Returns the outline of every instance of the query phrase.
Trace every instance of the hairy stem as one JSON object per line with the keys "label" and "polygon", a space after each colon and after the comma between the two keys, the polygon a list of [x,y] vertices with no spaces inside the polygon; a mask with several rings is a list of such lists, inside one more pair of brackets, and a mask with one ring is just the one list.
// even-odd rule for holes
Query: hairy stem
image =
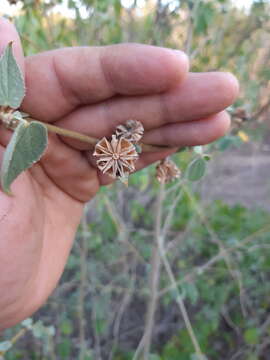
{"label": "hairy stem", "polygon": [[[7,107],[0,107],[0,121],[4,126],[10,130],[15,130],[18,125],[21,121],[26,121],[30,122],[34,121],[41,124],[47,128],[47,130],[61,136],[67,137],[83,142],[90,144],[93,148],[99,140],[99,139],[74,131],[59,127],[34,119],[30,117],[26,117],[20,120],[13,117],[14,109]],[[154,145],[141,143],[139,144],[144,152],[151,152],[160,151],[164,149],[169,149],[170,147],[159,145]]]}
{"label": "hairy stem", "polygon": [[[62,128],[46,123],[42,122],[29,118],[25,120],[32,122],[30,121],[35,121],[43,124],[48,130],[48,131],[52,132],[61,136],[72,138],[92,145],[94,146],[99,140],[99,139],[82,134],[77,132]],[[163,149],[167,149],[169,147],[146,144],[141,143],[142,150],[145,152],[150,152],[159,151]]]}

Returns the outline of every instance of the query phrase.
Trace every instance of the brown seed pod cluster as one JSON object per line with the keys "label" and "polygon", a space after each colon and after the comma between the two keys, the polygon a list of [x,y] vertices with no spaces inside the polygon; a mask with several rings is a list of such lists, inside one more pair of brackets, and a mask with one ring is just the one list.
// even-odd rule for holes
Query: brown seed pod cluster
{"label": "brown seed pod cluster", "polygon": [[141,139],[142,137],[144,132],[144,128],[141,122],[134,120],[130,119],[123,125],[119,125],[116,129],[116,136],[119,138],[124,138],[133,143],[138,143]]}
{"label": "brown seed pod cluster", "polygon": [[95,147],[94,155],[97,159],[97,166],[102,173],[106,173],[115,179],[120,179],[126,183],[128,178],[129,174],[135,171],[135,162],[138,160],[139,156],[137,149],[135,145],[142,137],[144,130],[143,125],[139,121],[133,120],[129,120],[123,125],[119,125],[116,129],[116,133],[112,135],[111,141],[104,137],[98,142]]}
{"label": "brown seed pod cluster", "polygon": [[[93,154],[96,158],[97,167],[102,173],[107,174],[113,178],[122,180],[126,185],[127,183],[129,174],[135,171],[135,164],[139,157],[139,148],[138,143],[142,138],[144,131],[143,125],[139,121],[133,120],[127,120],[126,124],[118,125],[115,132],[109,141],[105,136],[95,145],[95,150]],[[157,165],[156,172],[156,178],[161,183],[167,183],[180,177],[181,173],[179,169],[173,161],[168,158],[162,161]]]}
{"label": "brown seed pod cluster", "polygon": [[177,166],[171,159],[167,158],[166,158],[159,163],[156,168],[156,179],[161,183],[167,183],[176,179],[180,177],[181,175],[180,169]]}

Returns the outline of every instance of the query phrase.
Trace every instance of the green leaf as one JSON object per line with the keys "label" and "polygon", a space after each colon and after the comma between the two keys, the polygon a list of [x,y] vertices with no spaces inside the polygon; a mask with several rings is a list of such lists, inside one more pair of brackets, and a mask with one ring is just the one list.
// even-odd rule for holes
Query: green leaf
{"label": "green leaf", "polygon": [[149,360],[161,360],[161,358],[156,354],[149,354]]}
{"label": "green leaf", "polygon": [[49,336],[53,337],[55,334],[55,328],[52,324],[51,326],[47,326],[46,329],[46,331],[48,335]]}
{"label": "green leaf", "polygon": [[202,157],[194,159],[188,166],[187,174],[188,180],[193,181],[197,181],[203,177],[205,173],[206,167],[206,162]]}
{"label": "green leaf", "polygon": [[17,64],[12,52],[12,42],[6,48],[3,54],[0,59],[0,106],[8,106],[15,109],[19,107],[25,95],[25,91],[24,80],[22,74],[18,65]]}
{"label": "green leaf", "polygon": [[204,160],[209,161],[211,160],[211,155],[207,154],[203,154],[203,156]]}
{"label": "green leaf", "polygon": [[58,345],[57,343],[57,352],[61,359],[66,359],[70,358],[70,354],[72,349],[72,345],[70,340],[68,338],[64,338]]}
{"label": "green leaf", "polygon": [[238,136],[232,135],[227,135],[229,136],[225,136],[216,141],[216,142],[218,149],[218,150],[223,151],[227,150],[229,147],[234,146],[239,146],[242,142]]}
{"label": "green leaf", "polygon": [[29,318],[25,319],[25,320],[21,322],[21,325],[27,328],[27,329],[31,329],[33,324],[33,322],[32,318]]}
{"label": "green leaf", "polygon": [[69,320],[65,320],[61,323],[60,327],[60,331],[61,329],[62,334],[67,335],[71,335],[71,334],[73,330],[72,322]]}
{"label": "green leaf", "polygon": [[5,152],[1,170],[1,182],[2,190],[8,194],[11,194],[10,186],[15,179],[24,171],[32,166],[35,162],[39,161],[47,146],[48,138],[46,127],[40,123],[32,121],[31,123],[23,122],[18,125],[7,147]]}
{"label": "green leaf", "polygon": [[193,360],[208,360],[206,356],[202,354],[203,355],[196,354],[192,354],[190,359]]}
{"label": "green leaf", "polygon": [[185,151],[188,150],[188,147],[180,147],[176,152],[176,153],[180,153]]}
{"label": "green leaf", "polygon": [[201,146],[194,146],[193,151],[194,149],[194,152],[200,155],[204,154],[203,153],[203,147]]}
{"label": "green leaf", "polygon": [[259,330],[256,328],[248,328],[244,333],[244,338],[247,344],[252,345],[254,345],[259,344],[260,338]]}
{"label": "green leaf", "polygon": [[197,36],[198,35],[203,33],[205,34],[214,19],[215,13],[215,9],[214,9],[212,4],[208,3],[200,2],[196,16],[195,22],[195,26],[194,30]]}
{"label": "green leaf", "polygon": [[3,341],[5,342],[0,342],[0,352],[5,352],[11,348],[12,347],[12,343],[9,341]]}
{"label": "green leaf", "polygon": [[41,337],[45,336],[45,328],[42,322],[40,320],[34,324],[32,328],[32,332],[34,336],[34,337],[39,338],[43,338]]}
{"label": "green leaf", "polygon": [[197,302],[199,298],[199,293],[197,287],[192,283],[184,282],[181,286],[182,291],[185,293],[186,297],[188,297],[190,300],[192,305],[195,305]]}
{"label": "green leaf", "polygon": [[255,354],[249,354],[247,360],[259,360],[258,356]]}

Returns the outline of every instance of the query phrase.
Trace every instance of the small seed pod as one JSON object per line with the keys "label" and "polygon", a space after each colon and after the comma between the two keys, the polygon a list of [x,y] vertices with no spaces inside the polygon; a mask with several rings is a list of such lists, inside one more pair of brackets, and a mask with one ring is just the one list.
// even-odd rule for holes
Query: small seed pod
{"label": "small seed pod", "polygon": [[181,175],[181,171],[173,161],[167,158],[166,158],[159,163],[156,168],[156,179],[161,183],[167,183],[176,179],[180,177]]}
{"label": "small seed pod", "polygon": [[17,112],[15,110],[8,107],[0,107],[0,120],[7,129],[14,130],[17,126],[19,122],[20,121],[13,116],[16,115]]}
{"label": "small seed pod", "polygon": [[117,138],[121,138],[121,137],[133,143],[137,143],[142,137],[144,132],[144,128],[140,121],[129,119],[131,120],[127,120],[125,124],[121,125],[119,125],[116,129],[116,134]]}
{"label": "small seed pod", "polygon": [[113,178],[121,178],[119,179],[127,178],[129,174],[135,171],[135,163],[139,156],[134,145],[126,139],[122,138],[118,139],[116,135],[112,135],[112,140],[108,141],[105,137],[98,142],[95,147],[94,155],[97,159],[97,166],[103,173],[107,173],[109,175]]}

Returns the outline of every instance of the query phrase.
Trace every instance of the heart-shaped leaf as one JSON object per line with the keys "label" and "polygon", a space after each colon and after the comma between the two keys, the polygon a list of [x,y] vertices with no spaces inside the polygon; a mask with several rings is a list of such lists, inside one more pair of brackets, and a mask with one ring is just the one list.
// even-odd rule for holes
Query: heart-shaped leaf
{"label": "heart-shaped leaf", "polygon": [[10,186],[20,173],[31,167],[35,162],[39,161],[47,146],[48,140],[47,130],[45,126],[38,122],[34,121],[30,123],[23,121],[18,126],[14,132],[12,137],[5,151],[1,171],[1,185],[3,191],[10,195],[11,193]]}
{"label": "heart-shaped leaf", "polygon": [[200,157],[195,159],[189,164],[189,166],[187,172],[187,174],[188,180],[193,181],[197,181],[203,177],[206,169],[206,160],[203,159],[205,158]]}
{"label": "heart-shaped leaf", "polygon": [[13,55],[12,48],[12,42],[6,48],[3,54],[0,58],[0,106],[8,106],[12,108],[16,109],[20,106],[25,95],[25,89],[24,80],[22,74],[18,65]]}

